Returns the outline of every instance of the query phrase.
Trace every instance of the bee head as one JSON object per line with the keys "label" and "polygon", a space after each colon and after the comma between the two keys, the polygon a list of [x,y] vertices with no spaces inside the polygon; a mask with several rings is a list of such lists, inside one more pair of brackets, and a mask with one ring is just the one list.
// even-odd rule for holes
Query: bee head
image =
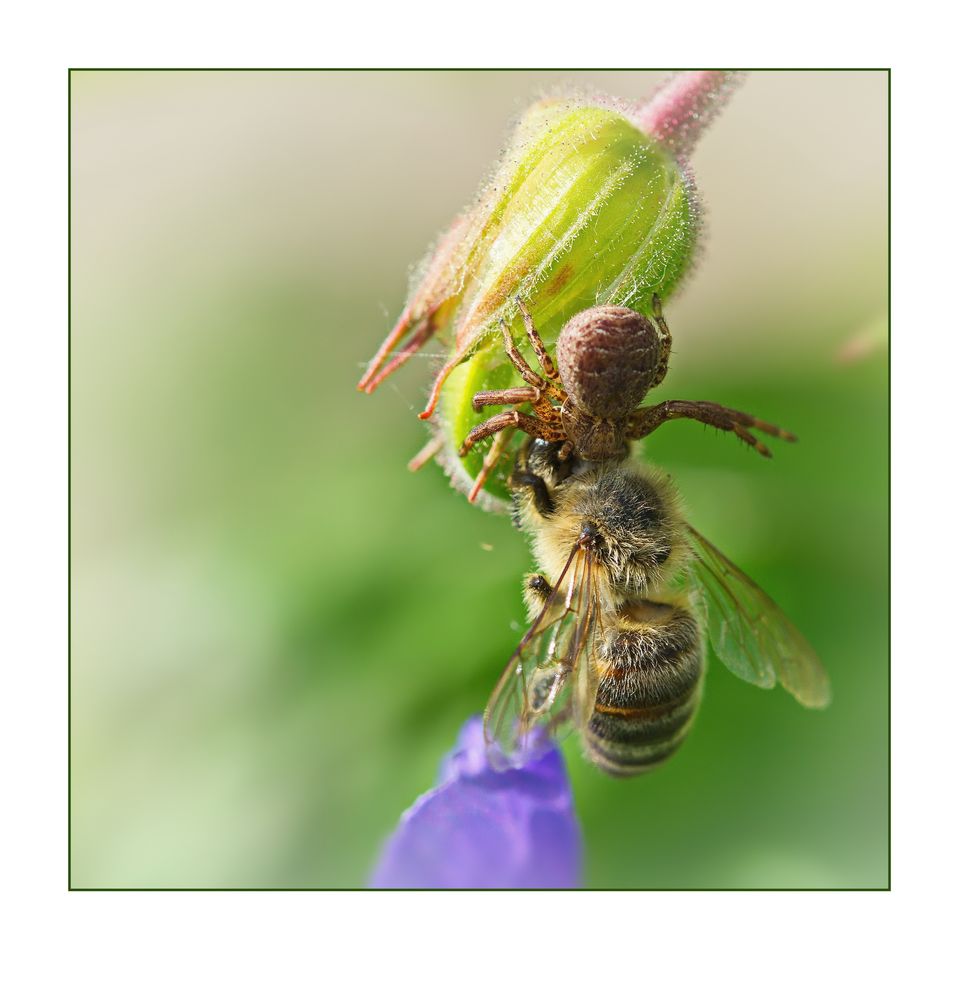
{"label": "bee head", "polygon": [[570,512],[576,514],[577,543],[591,552],[597,564],[605,569],[610,579],[623,594],[644,593],[663,578],[676,545],[677,529],[675,506],[666,486],[652,477],[614,466],[597,469],[594,474],[570,483]]}
{"label": "bee head", "polygon": [[660,341],[656,326],[648,317],[622,306],[602,305],[584,310],[572,317],[562,329],[557,342],[557,361],[562,382],[573,404],[595,417],[607,420],[622,419],[640,404],[655,379],[660,359]]}

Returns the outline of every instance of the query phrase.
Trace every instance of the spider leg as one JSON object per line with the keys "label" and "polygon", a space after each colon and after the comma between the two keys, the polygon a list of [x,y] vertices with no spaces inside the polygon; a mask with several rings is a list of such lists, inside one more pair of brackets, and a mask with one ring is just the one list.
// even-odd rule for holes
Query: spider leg
{"label": "spider leg", "polygon": [[509,427],[497,434],[489,451],[484,459],[483,465],[472,486],[467,498],[470,503],[474,503],[492,470],[503,455],[507,444],[515,429]]}
{"label": "spider leg", "polygon": [[500,323],[504,344],[504,348],[508,357],[525,382],[541,390],[545,390],[548,384],[545,378],[532,370],[529,364],[515,345],[505,320],[500,319]]}
{"label": "spider leg", "polygon": [[653,295],[652,302],[653,317],[660,331],[660,360],[653,380],[649,388],[652,389],[661,383],[667,374],[672,342],[672,337],[662,311],[662,304],[658,295]]}
{"label": "spider leg", "polygon": [[545,349],[534,330],[535,341],[531,341],[542,364],[545,356],[550,371],[556,373],[545,378],[532,370],[529,364],[516,346],[505,320],[500,319],[500,323],[506,354],[523,379],[530,385],[539,389],[561,403],[565,402],[567,395],[564,390],[552,383],[551,378],[559,376],[545,352]]}
{"label": "spider leg", "polygon": [[527,402],[536,403],[542,396],[542,390],[532,386],[521,386],[500,390],[492,390],[482,391],[474,394],[472,402],[473,408],[478,412],[486,406],[511,405]]}
{"label": "spider leg", "polygon": [[510,410],[494,416],[472,428],[459,450],[458,455],[464,458],[478,441],[509,428],[518,428],[531,437],[546,440],[560,440],[563,433],[538,417],[515,410]]}
{"label": "spider leg", "polygon": [[628,438],[635,439],[645,437],[668,419],[692,419],[725,431],[731,431],[765,457],[772,457],[769,449],[746,429],[755,429],[782,440],[794,442],[798,439],[791,433],[748,414],[728,408],[712,402],[671,400],[649,407],[641,407],[633,413],[628,426]]}
{"label": "spider leg", "polygon": [[559,379],[559,372],[551,357],[547,351],[535,326],[531,315],[527,307],[518,295],[515,300],[523,319],[528,338],[539,361],[546,379],[555,380]]}
{"label": "spider leg", "polygon": [[554,408],[547,398],[540,389],[531,386],[510,388],[503,390],[487,390],[475,394],[472,401],[473,408],[478,412],[486,406],[519,404],[527,402],[531,403],[536,416],[542,421],[552,427],[561,425],[561,412],[558,408]]}

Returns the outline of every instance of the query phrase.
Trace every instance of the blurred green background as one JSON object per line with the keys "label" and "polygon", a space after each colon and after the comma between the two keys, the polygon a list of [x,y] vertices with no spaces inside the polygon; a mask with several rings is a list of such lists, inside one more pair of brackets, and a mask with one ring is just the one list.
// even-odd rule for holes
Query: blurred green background
{"label": "blurred green background", "polygon": [[[416,416],[431,362],[419,358],[371,398],[353,385],[405,301],[407,270],[471,195],[499,152],[510,120],[544,90],[563,82],[640,100],[663,73],[74,72],[72,79],[72,499],[71,856],[74,887],[347,887],[364,885],[381,843],[403,810],[430,784],[463,719],[481,709],[516,640],[523,614],[519,578],[532,567],[525,542],[506,520],[471,508],[434,466],[411,476],[404,463],[426,440]],[[675,475],[696,526],[778,598],[817,648],[834,681],[834,704],[823,714],[803,710],[783,692],[751,689],[713,662],[699,722],[678,756],[654,774],[619,783],[588,767],[574,742],[565,745],[587,847],[586,885],[597,887],[879,887],[887,885],[888,727],[887,79],[881,72],[752,73],[692,158],[708,219],[701,265],[666,310],[675,337],[669,397],[718,400],[795,430],[800,445],[778,444],[772,463],[697,425],[668,424],[648,441],[646,455]]]}

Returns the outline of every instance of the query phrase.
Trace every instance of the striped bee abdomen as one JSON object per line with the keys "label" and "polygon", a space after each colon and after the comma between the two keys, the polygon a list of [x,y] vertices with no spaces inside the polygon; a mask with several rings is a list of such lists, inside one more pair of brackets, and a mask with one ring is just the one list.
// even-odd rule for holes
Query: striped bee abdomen
{"label": "striped bee abdomen", "polygon": [[599,647],[601,678],[597,687],[596,704],[583,737],[587,754],[595,764],[613,776],[630,776],[649,769],[670,757],[683,741],[693,721],[700,699],[704,667],[703,649],[699,626],[686,608],[646,601],[631,606],[615,631],[610,631]]}

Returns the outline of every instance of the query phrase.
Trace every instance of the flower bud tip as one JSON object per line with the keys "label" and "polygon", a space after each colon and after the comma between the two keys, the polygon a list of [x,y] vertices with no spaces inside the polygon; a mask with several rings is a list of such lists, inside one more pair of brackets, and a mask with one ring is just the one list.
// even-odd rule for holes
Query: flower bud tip
{"label": "flower bud tip", "polygon": [[699,70],[679,73],[670,78],[650,100],[635,113],[636,124],[648,135],[665,145],[678,155],[685,156],[691,152],[701,135],[723,107],[733,91],[744,79],[744,73],[724,70]]}

